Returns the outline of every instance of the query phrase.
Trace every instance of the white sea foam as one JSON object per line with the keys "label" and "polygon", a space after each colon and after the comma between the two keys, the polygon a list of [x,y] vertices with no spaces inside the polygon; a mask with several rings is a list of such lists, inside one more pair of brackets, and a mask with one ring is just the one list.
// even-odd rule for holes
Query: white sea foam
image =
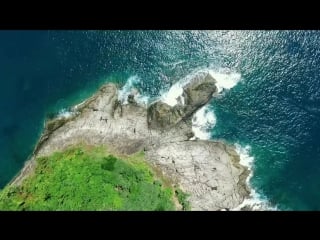
{"label": "white sea foam", "polygon": [[224,90],[228,90],[234,87],[241,79],[241,74],[236,72],[232,72],[229,70],[225,68],[221,68],[217,70],[213,70],[208,68],[207,69],[203,69],[197,70],[191,73],[177,82],[173,85],[171,87],[168,92],[164,92],[161,94],[161,98],[160,100],[166,103],[171,106],[175,106],[178,102],[177,98],[181,97],[182,104],[184,104],[184,100],[182,96],[183,91],[183,87],[189,83],[196,75],[203,74],[208,74],[208,73],[217,81],[216,85],[218,89],[218,93],[224,92],[222,91]]}
{"label": "white sea foam", "polygon": [[220,93],[224,90],[228,90],[232,88],[237,85],[237,84],[241,79],[241,74],[236,72],[230,72],[229,70],[223,69],[216,70],[218,71],[208,70],[208,71],[213,78],[217,81],[216,85],[218,89],[218,93]]}
{"label": "white sea foam", "polygon": [[[160,100],[165,103],[171,106],[174,106],[179,103],[184,104],[184,99],[182,95],[184,86],[188,84],[194,77],[200,74],[209,74],[217,80],[218,93],[222,93],[224,90],[228,90],[235,86],[239,82],[241,78],[241,73],[231,72],[230,70],[223,68],[217,70],[213,70],[208,68],[209,69],[198,69],[192,72],[171,86],[169,90],[160,94]],[[207,128],[212,127],[216,124],[216,118],[213,111],[206,106],[204,106],[195,113],[192,119],[192,128],[195,134],[195,137],[191,139],[197,138],[202,139],[209,139],[210,135]],[[127,98],[129,94],[134,94],[135,98],[138,103],[146,105],[150,102],[150,97],[141,95],[135,87],[137,83],[142,80],[136,75],[133,76],[129,77],[126,83],[119,92],[118,98],[125,104],[127,104]]]}
{"label": "white sea foam", "polygon": [[204,106],[198,110],[193,116],[192,121],[192,129],[195,135],[194,137],[189,140],[193,140],[197,138],[205,140],[210,139],[210,133],[207,128],[214,127],[216,123],[216,116],[215,116],[213,111],[208,108],[208,106]]}
{"label": "white sea foam", "polygon": [[128,95],[132,94],[135,96],[135,100],[140,104],[143,105],[147,105],[149,101],[149,97],[141,94],[135,86],[137,86],[135,85],[141,81],[141,79],[136,75],[129,77],[125,84],[118,92],[118,98],[123,104],[127,104],[128,103],[127,101]]}
{"label": "white sea foam", "polygon": [[63,118],[67,119],[74,116],[75,112],[67,110],[68,109],[63,109],[61,110],[60,110],[57,116],[57,118],[61,119]]}
{"label": "white sea foam", "polygon": [[178,104],[178,99],[180,96],[181,102],[183,105],[184,103],[184,98],[182,95],[183,91],[183,87],[189,83],[192,79],[198,72],[193,72],[173,84],[169,90],[165,92],[161,92],[161,96],[160,100],[165,103],[166,103],[171,106],[176,106],[174,105]]}
{"label": "white sea foam", "polygon": [[254,158],[255,157],[250,156],[251,147],[248,145],[244,147],[241,147],[241,145],[237,143],[235,145],[236,151],[240,157],[240,164],[247,167],[251,172],[253,164]]}
{"label": "white sea foam", "polygon": [[273,211],[277,210],[277,206],[271,206],[267,198],[264,196],[260,194],[251,186],[250,181],[253,175],[253,167],[254,159],[250,154],[251,149],[248,145],[244,147],[243,147],[239,144],[235,144],[236,151],[240,157],[240,164],[247,167],[249,169],[250,173],[246,180],[246,184],[250,187],[250,193],[249,197],[244,200],[240,205],[233,209],[231,210],[240,210],[245,207],[248,207],[253,210],[273,210]]}
{"label": "white sea foam", "polygon": [[72,107],[72,111],[77,112],[79,107],[83,105],[86,101],[87,100],[82,101],[81,103],[77,104],[76,105]]}
{"label": "white sea foam", "polygon": [[[178,104],[179,97],[181,104],[184,104],[184,99],[182,95],[183,91],[183,87],[189,83],[194,77],[200,74],[209,74],[217,81],[216,85],[218,89],[218,94],[222,94],[224,90],[228,90],[234,87],[241,79],[241,74],[236,72],[231,72],[230,70],[223,68],[216,70],[208,69],[199,69],[191,73],[174,84],[167,92],[162,92],[160,100],[165,103],[171,106]],[[209,139],[211,135],[207,132],[209,127],[213,128],[216,123],[216,118],[213,111],[209,110],[206,105],[195,113],[192,119],[192,128],[195,135],[191,140],[198,138],[199,139]]]}
{"label": "white sea foam", "polygon": [[[210,138],[210,133],[208,133],[208,129],[214,127],[217,121],[215,116],[213,110],[209,110],[208,106],[204,106],[204,107],[198,110],[194,115],[192,119],[192,129],[195,135],[191,140],[196,139],[196,138],[206,140]],[[236,72],[231,72],[225,69],[220,69],[216,71],[208,69],[205,69],[198,72],[208,73],[217,81],[216,85],[218,89],[218,94],[221,94],[225,90],[229,90],[235,86],[241,79],[241,74]]]}
{"label": "white sea foam", "polygon": [[184,104],[184,99],[182,95],[183,91],[183,86],[185,85],[183,81],[178,81],[178,82],[171,86],[171,87],[168,92],[163,93],[161,94],[161,98],[160,100],[165,103],[166,103],[171,106],[176,106],[174,105],[178,104],[178,100],[179,96],[181,99],[181,103]]}

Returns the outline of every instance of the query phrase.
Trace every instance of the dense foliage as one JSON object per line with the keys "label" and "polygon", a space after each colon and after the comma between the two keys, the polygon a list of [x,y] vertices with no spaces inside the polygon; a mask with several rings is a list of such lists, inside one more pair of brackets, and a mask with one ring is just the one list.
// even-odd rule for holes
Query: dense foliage
{"label": "dense foliage", "polygon": [[183,201],[181,204],[185,210],[186,202],[181,191],[176,191],[169,186],[164,186],[163,181],[155,176],[152,169],[143,161],[144,157],[142,152],[128,157],[123,157],[119,158],[109,154],[103,147],[94,147],[82,146],[66,150],[63,152],[57,152],[48,157],[38,158],[35,173],[24,181],[21,186],[8,186],[1,191],[0,196],[0,210],[175,210],[176,207],[173,200],[175,197]]}

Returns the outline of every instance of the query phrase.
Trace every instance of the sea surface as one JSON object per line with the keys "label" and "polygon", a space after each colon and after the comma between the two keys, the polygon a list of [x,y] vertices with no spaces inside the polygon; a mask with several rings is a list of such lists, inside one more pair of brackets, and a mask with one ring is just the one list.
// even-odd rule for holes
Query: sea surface
{"label": "sea surface", "polygon": [[141,96],[141,101],[147,104],[159,98],[171,104],[175,104],[175,97],[183,85],[197,73],[209,73],[217,79],[219,87],[219,95],[197,113],[193,121],[194,129],[200,139],[218,139],[235,145],[241,156],[241,161],[249,166],[252,171],[249,183],[253,190],[252,197],[278,210],[320,210],[320,31],[314,31],[0,31],[0,188],[4,187],[18,172],[30,155],[43,129],[45,119],[57,114],[65,114],[71,106],[82,101],[91,95],[105,82],[116,82],[123,86],[123,95],[132,87],[139,89]]}

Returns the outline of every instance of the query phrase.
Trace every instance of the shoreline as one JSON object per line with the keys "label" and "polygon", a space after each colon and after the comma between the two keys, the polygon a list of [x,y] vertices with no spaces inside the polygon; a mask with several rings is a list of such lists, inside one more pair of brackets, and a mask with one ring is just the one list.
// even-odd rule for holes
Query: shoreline
{"label": "shoreline", "polygon": [[[250,172],[248,168],[240,164],[240,157],[237,153],[235,147],[230,146],[222,141],[200,140],[190,140],[194,134],[191,129],[191,119],[185,119],[179,115],[181,109],[174,110],[175,122],[169,122],[170,128],[159,126],[159,119],[154,119],[151,126],[146,127],[149,123],[147,109],[134,101],[116,108],[114,104],[118,99],[118,90],[115,84],[110,83],[102,86],[94,95],[70,108],[73,113],[67,118],[56,118],[45,122],[44,130],[35,147],[32,155],[18,174],[8,185],[18,185],[33,172],[37,157],[47,155],[55,151],[63,149],[74,144],[83,142],[95,145],[100,144],[107,146],[119,153],[129,155],[140,150],[145,151],[148,161],[156,167],[162,170],[163,174],[168,176],[170,180],[177,183],[190,194],[190,200],[194,210],[216,210],[231,209],[240,204],[249,196],[251,190],[246,182]],[[200,107],[196,105],[189,109],[188,116]],[[211,91],[209,96],[201,103],[203,107],[212,97]],[[208,166],[212,169],[220,169],[219,173],[207,171]],[[170,114],[173,108],[167,108]],[[191,180],[197,178],[196,182],[190,182]],[[101,119],[107,119],[105,124]]]}
{"label": "shoreline", "polygon": [[[76,118],[80,113],[82,109],[83,109],[96,99],[97,92],[104,87],[104,85],[98,89],[98,90],[94,95],[84,100],[80,103],[70,107],[70,112],[73,114],[68,117],[60,117],[59,114],[54,118],[49,120],[45,119],[43,123],[44,127],[39,139],[35,145],[34,149],[24,164],[22,168],[12,179],[7,185],[13,185],[17,184],[18,185],[34,170],[36,162],[37,154],[41,147],[54,131],[61,127],[66,123]],[[57,126],[54,129],[50,130],[50,125],[52,124]]]}

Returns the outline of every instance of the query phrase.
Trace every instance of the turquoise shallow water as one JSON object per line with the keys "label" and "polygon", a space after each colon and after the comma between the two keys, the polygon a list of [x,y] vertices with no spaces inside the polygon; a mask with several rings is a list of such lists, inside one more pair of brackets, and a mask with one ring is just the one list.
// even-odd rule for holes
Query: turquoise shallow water
{"label": "turquoise shallow water", "polygon": [[320,210],[320,146],[319,142],[320,128],[318,123],[320,116],[320,43],[320,33],[316,31],[0,31],[0,109],[1,113],[0,124],[0,187],[4,186],[19,170],[31,152],[41,132],[45,117],[51,113],[56,113],[88,97],[104,82],[115,81],[124,84],[130,76],[138,76],[139,80],[135,84],[145,95],[156,97],[180,79],[199,69],[223,70],[241,74],[241,80],[235,87],[224,92],[223,96],[211,101],[210,106],[216,117],[216,125],[210,130],[212,138],[223,139],[231,143],[238,143],[242,146],[251,145],[250,155],[254,157],[254,174],[251,182],[257,191],[267,197],[272,204],[276,204],[281,209],[312,210]]}

